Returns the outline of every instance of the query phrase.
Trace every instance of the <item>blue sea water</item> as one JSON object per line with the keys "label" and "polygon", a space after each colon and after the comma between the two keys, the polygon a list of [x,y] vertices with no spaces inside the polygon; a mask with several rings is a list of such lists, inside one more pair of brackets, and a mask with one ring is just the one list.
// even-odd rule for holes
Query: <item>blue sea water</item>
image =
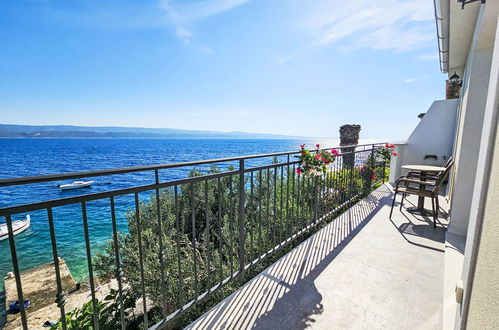
{"label": "blue sea water", "polygon": [[[323,147],[337,146],[338,140],[311,141],[283,140],[207,140],[83,139],[0,139],[0,179],[17,177],[85,171],[198,160],[298,150],[300,144],[304,142],[311,147],[320,142]],[[0,207],[4,207],[122,188],[154,183],[154,172],[147,173],[133,173],[93,178],[96,182],[91,188],[61,192],[55,182],[0,188]],[[81,205],[77,204],[53,208],[58,254],[66,261],[74,278],[80,281],[88,279],[88,273]],[[25,269],[53,261],[52,250],[46,210],[31,212],[31,228],[15,237],[15,241],[20,268]],[[111,213],[108,199],[87,203],[88,221],[92,255],[102,250],[108,240],[112,239]],[[127,232],[125,213],[133,207],[133,196],[116,197],[116,209],[119,232]],[[9,244],[8,240],[0,241],[0,277],[12,270]],[[186,177],[190,168],[162,170],[161,181]],[[147,200],[150,195],[146,193],[140,195],[141,200]],[[24,218],[25,214],[14,215],[14,220]],[[6,220],[0,216],[0,224]]]}

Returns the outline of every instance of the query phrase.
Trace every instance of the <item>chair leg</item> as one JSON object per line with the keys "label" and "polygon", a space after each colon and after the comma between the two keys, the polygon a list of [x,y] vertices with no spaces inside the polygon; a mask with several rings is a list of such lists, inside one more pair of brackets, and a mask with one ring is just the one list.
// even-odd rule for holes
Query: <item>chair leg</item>
{"label": "chair leg", "polygon": [[392,216],[392,215],[395,202],[396,198],[396,196],[397,192],[395,190],[392,202],[391,209],[389,217],[390,220]]}
{"label": "chair leg", "polygon": [[440,208],[439,206],[439,202],[438,195],[434,198],[436,198],[436,209],[437,219],[438,217]]}
{"label": "chair leg", "polygon": [[432,227],[436,228],[436,224],[437,214],[435,210],[435,201],[434,197],[431,198],[432,204],[432,208],[433,218],[434,226]]}
{"label": "chair leg", "polygon": [[403,204],[404,200],[406,194],[404,193],[403,192],[400,204],[400,211],[402,211]]}

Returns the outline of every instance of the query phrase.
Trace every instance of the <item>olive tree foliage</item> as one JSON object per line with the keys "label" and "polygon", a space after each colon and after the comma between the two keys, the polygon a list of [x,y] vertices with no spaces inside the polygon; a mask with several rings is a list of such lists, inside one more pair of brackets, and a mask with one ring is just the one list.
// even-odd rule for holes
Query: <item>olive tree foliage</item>
{"label": "olive tree foliage", "polygon": [[[125,214],[128,222],[128,233],[119,235],[118,248],[123,276],[123,281],[135,297],[142,297],[141,260],[144,273],[144,281],[146,294],[157,307],[163,308],[163,296],[166,303],[165,313],[172,312],[215,283],[215,274],[220,271],[220,264],[225,275],[228,271],[229,260],[236,258],[229,244],[221,239],[222,234],[225,240],[233,240],[229,226],[231,222],[228,218],[230,205],[229,184],[235,179],[226,177],[219,181],[213,180],[202,182],[188,184],[178,187],[176,192],[172,189],[160,189],[158,200],[153,192],[148,201],[139,202],[139,219],[134,209]],[[99,277],[110,278],[114,276],[116,267],[114,242],[110,240],[105,250],[94,258],[94,267]],[[220,213],[222,228],[218,230],[216,224]],[[213,166],[208,173],[213,174],[220,172]],[[196,170],[190,173],[191,177],[201,175]],[[142,259],[139,252],[139,240],[142,248]],[[209,221],[205,220],[207,210]],[[208,208],[204,205],[208,199]],[[158,218],[158,202],[160,218]],[[162,249],[162,258],[159,254]]]}
{"label": "olive tree foliage", "polygon": [[[139,203],[139,213],[134,210],[127,211],[128,232],[119,234],[117,248],[111,239],[103,252],[97,254],[93,261],[96,274],[103,279],[110,279],[116,275],[115,247],[118,251],[123,275],[124,290],[133,297],[140,298],[143,294],[141,268],[143,272],[145,294],[165,317],[239,270],[242,256],[247,264],[309,224],[317,214],[323,214],[352,197],[364,192],[368,181],[358,168],[344,169],[319,177],[295,174],[293,167],[275,167],[246,173],[241,184],[239,173],[198,181],[160,190],[158,200],[154,190],[148,200]],[[207,172],[193,171],[188,175],[193,178],[203,175],[218,175],[222,171],[213,165]],[[217,294],[221,297],[238,287],[236,282],[224,286]],[[244,202],[243,207],[244,217],[240,217],[240,188],[243,189]],[[244,220],[242,237],[240,231],[240,219]]]}

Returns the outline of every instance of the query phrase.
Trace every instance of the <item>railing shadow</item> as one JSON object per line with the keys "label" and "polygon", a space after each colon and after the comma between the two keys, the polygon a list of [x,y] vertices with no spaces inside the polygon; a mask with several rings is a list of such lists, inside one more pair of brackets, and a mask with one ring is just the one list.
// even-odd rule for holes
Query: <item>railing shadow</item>
{"label": "railing shadow", "polygon": [[[427,216],[419,216],[417,217],[407,212],[406,208],[410,206],[414,207],[417,205],[408,198],[404,202],[403,212],[399,210],[400,203],[396,202],[392,218],[389,220],[405,240],[410,244],[420,247],[440,252],[444,252],[444,250],[432,245],[437,242],[439,245],[445,241],[446,224],[441,222],[442,219],[439,219],[437,228],[433,228],[433,221],[431,217]],[[438,216],[442,216],[440,212]],[[420,224],[422,222],[425,224]]]}
{"label": "railing shadow", "polygon": [[302,301],[300,308],[300,321],[293,323],[292,328],[297,329],[302,329],[314,323],[314,316],[323,313],[322,296],[315,286],[314,281],[331,263],[348,244],[390,199],[390,190],[383,186],[340,215],[311,237],[305,241],[267,269],[235,293],[187,328],[192,329],[266,329],[279,327],[280,322],[291,312],[298,302]]}

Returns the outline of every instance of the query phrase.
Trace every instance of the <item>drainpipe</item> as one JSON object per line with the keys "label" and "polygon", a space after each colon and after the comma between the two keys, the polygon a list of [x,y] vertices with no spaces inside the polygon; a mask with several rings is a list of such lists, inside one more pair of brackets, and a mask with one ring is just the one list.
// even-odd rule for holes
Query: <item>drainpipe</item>
{"label": "drainpipe", "polygon": [[437,39],[439,56],[440,64],[440,68],[443,73],[447,73],[449,68],[449,35],[450,31],[449,27],[450,7],[450,0],[434,0],[434,11],[436,27]]}

